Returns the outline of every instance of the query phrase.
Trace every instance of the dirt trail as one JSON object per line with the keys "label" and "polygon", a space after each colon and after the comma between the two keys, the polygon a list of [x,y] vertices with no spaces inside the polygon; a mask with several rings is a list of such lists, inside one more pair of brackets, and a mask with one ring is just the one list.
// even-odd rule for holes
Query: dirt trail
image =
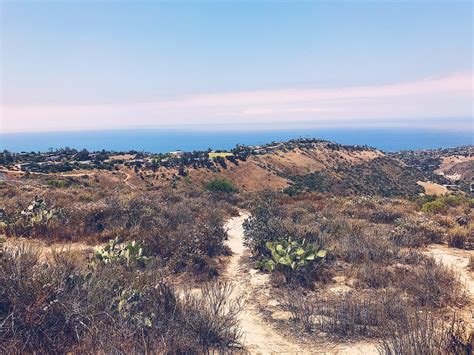
{"label": "dirt trail", "polygon": [[233,298],[244,300],[244,306],[240,316],[240,321],[245,349],[252,354],[344,354],[357,355],[378,354],[376,347],[372,344],[367,342],[360,342],[347,344],[303,345],[281,335],[269,323],[264,320],[257,309],[258,297],[265,293],[270,292],[268,276],[254,269],[250,269],[244,263],[243,258],[249,255],[247,248],[243,245],[243,222],[250,214],[241,212],[240,216],[229,219],[226,224],[229,237],[226,244],[233,252],[226,270],[223,276],[234,284]]}
{"label": "dirt trail", "polygon": [[244,300],[244,307],[240,317],[241,328],[243,333],[244,345],[247,351],[253,354],[270,354],[274,353],[283,354],[300,354],[309,352],[298,345],[282,337],[268,324],[260,317],[252,299],[253,293],[251,289],[266,280],[259,280],[256,273],[249,273],[245,270],[241,270],[241,258],[246,253],[246,249],[243,244],[243,230],[242,223],[249,215],[243,212],[240,216],[232,218],[226,224],[228,231],[229,238],[227,244],[233,253],[224,276],[234,284],[233,297]]}
{"label": "dirt trail", "polygon": [[466,314],[466,319],[470,321],[470,328],[472,332],[474,329],[474,273],[469,270],[469,265],[471,256],[474,256],[474,252],[465,250],[456,249],[441,245],[433,245],[428,248],[427,253],[429,255],[439,262],[450,268],[459,275],[461,283],[464,285],[471,303],[470,309],[468,314]]}
{"label": "dirt trail", "polygon": [[428,247],[427,254],[432,256],[439,262],[447,266],[456,272],[459,276],[461,281],[465,286],[469,294],[472,301],[474,302],[474,277],[473,272],[469,271],[468,266],[470,262],[470,257],[474,256],[474,252],[472,251],[463,250],[451,248],[447,246],[436,245]]}
{"label": "dirt trail", "polygon": [[433,245],[428,248],[427,253],[433,257],[439,262],[447,266],[456,272],[460,277],[461,281],[465,286],[470,295],[471,298],[474,302],[474,279],[473,274],[468,268],[471,256],[474,256],[474,252],[470,251],[451,248],[447,246],[437,245]]}
{"label": "dirt trail", "polygon": [[121,172],[125,174],[125,179],[122,181],[133,190],[136,189],[136,186],[130,182],[131,176],[131,174],[125,171],[123,171]]}

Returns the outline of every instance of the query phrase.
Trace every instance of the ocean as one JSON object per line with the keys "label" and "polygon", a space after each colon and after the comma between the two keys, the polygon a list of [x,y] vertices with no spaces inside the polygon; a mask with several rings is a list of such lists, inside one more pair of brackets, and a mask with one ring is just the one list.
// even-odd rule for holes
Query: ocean
{"label": "ocean", "polygon": [[213,149],[229,149],[234,147],[238,144],[249,145],[256,145],[296,138],[318,138],[332,141],[343,144],[351,144],[366,145],[389,152],[405,150],[441,148],[473,144],[473,136],[471,132],[438,131],[426,130],[374,129],[310,129],[308,130],[297,130],[241,131],[211,132],[168,130],[125,130],[66,132],[0,134],[0,149],[16,152],[27,151],[45,151],[52,149],[68,147],[77,149],[123,151],[133,150],[158,153],[179,150],[187,151]]}

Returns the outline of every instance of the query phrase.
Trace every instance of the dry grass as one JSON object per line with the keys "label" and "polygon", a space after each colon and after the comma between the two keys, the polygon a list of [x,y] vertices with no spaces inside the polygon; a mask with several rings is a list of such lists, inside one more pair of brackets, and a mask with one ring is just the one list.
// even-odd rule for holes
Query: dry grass
{"label": "dry grass", "polygon": [[224,283],[215,283],[204,285],[199,293],[187,294],[183,299],[163,280],[159,269],[131,270],[115,264],[90,266],[78,264],[63,255],[50,264],[43,264],[38,261],[38,254],[35,250],[23,249],[7,250],[2,251],[0,263],[0,349],[7,353],[64,353],[68,352],[89,353],[145,353],[150,351],[168,353],[200,353],[215,350],[230,350],[240,346],[240,334],[237,319],[240,308],[239,304],[229,300],[230,285]]}
{"label": "dry grass", "polygon": [[[28,183],[29,188],[21,191],[13,187],[1,190],[0,194],[12,197],[3,200],[3,219],[9,222],[3,231],[9,236],[41,239],[47,243],[64,242],[87,242],[91,244],[100,244],[117,237],[127,240],[139,240],[144,243],[149,254],[157,259],[159,264],[174,272],[189,271],[194,274],[209,277],[217,276],[217,265],[213,258],[229,253],[223,244],[226,235],[223,224],[225,216],[235,213],[235,208],[231,205],[238,200],[230,202],[200,189],[177,190],[170,188],[163,188],[158,191],[144,191],[125,189],[116,189],[107,181],[100,182],[93,186],[82,188],[79,194],[74,187],[60,189],[44,190],[39,179]],[[54,208],[57,212],[56,217],[44,223],[31,225],[23,221],[21,211],[25,209],[40,190],[47,204],[47,209]],[[15,189],[16,195],[9,194]],[[21,187],[26,187],[22,182]]]}
{"label": "dry grass", "polygon": [[474,246],[474,236],[468,228],[460,226],[456,226],[449,229],[447,233],[447,239],[449,246],[456,248],[463,249]]}
{"label": "dry grass", "polygon": [[[453,271],[423,254],[419,248],[443,241],[449,229],[453,227],[454,219],[449,214],[441,224],[437,215],[419,214],[415,203],[406,201],[399,203],[400,199],[359,198],[343,199],[320,195],[308,195],[279,199],[274,205],[264,209],[270,214],[266,216],[266,226],[282,225],[284,227],[273,229],[280,236],[300,234],[314,235],[320,237],[329,254],[326,266],[330,273],[345,280],[344,288],[314,279],[314,291],[292,287],[279,287],[280,303],[283,311],[290,311],[291,321],[286,321],[285,326],[296,334],[304,332],[317,339],[322,336],[342,340],[351,340],[363,338],[384,339],[383,351],[390,352],[396,341],[403,343],[403,354],[417,353],[418,346],[423,346],[425,338],[420,337],[415,326],[417,314],[432,314],[437,329],[431,329],[426,322],[422,324],[438,342],[427,348],[436,353],[445,353],[450,345],[438,324],[445,324],[444,318],[448,309],[462,309],[467,303],[466,295],[461,284]],[[453,330],[450,334],[460,350],[466,345],[467,339]],[[392,333],[394,329],[403,329],[407,335]],[[269,235],[266,230],[260,229],[262,239]]]}

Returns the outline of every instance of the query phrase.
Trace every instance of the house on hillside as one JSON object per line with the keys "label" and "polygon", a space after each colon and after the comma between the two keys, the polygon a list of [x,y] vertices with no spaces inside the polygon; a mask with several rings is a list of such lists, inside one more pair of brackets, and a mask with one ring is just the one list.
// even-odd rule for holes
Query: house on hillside
{"label": "house on hillside", "polygon": [[16,164],[15,166],[18,170],[23,171],[29,171],[30,167],[31,169],[32,163],[18,163],[20,164]]}
{"label": "house on hillside", "polygon": [[175,151],[169,152],[170,156],[174,157],[179,158],[183,157],[184,153],[183,151],[179,150]]}

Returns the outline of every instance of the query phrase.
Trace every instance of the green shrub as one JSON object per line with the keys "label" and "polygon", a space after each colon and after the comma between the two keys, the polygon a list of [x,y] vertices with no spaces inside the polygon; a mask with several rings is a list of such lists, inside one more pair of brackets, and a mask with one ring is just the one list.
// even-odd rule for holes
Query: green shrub
{"label": "green shrub", "polygon": [[444,202],[447,205],[451,207],[457,207],[461,205],[466,201],[464,197],[460,195],[448,195],[440,198],[440,200]]}
{"label": "green shrub", "polygon": [[424,203],[421,208],[421,211],[427,213],[435,213],[433,214],[440,213],[444,213],[448,210],[447,209],[446,205],[440,200],[434,200],[436,201],[428,202]]}
{"label": "green shrub", "polygon": [[208,191],[214,192],[233,193],[237,192],[238,190],[234,184],[228,180],[223,178],[215,178],[206,184],[205,187]]}
{"label": "green shrub", "polygon": [[414,216],[408,216],[396,220],[396,226],[390,233],[390,239],[398,245],[408,247],[419,247],[433,243],[441,243],[444,238],[444,229],[441,227],[434,221],[424,216],[420,217]]}
{"label": "green shrub", "polygon": [[58,188],[65,188],[69,186],[70,186],[70,181],[66,180],[55,179],[51,179],[46,181],[48,186]]}

